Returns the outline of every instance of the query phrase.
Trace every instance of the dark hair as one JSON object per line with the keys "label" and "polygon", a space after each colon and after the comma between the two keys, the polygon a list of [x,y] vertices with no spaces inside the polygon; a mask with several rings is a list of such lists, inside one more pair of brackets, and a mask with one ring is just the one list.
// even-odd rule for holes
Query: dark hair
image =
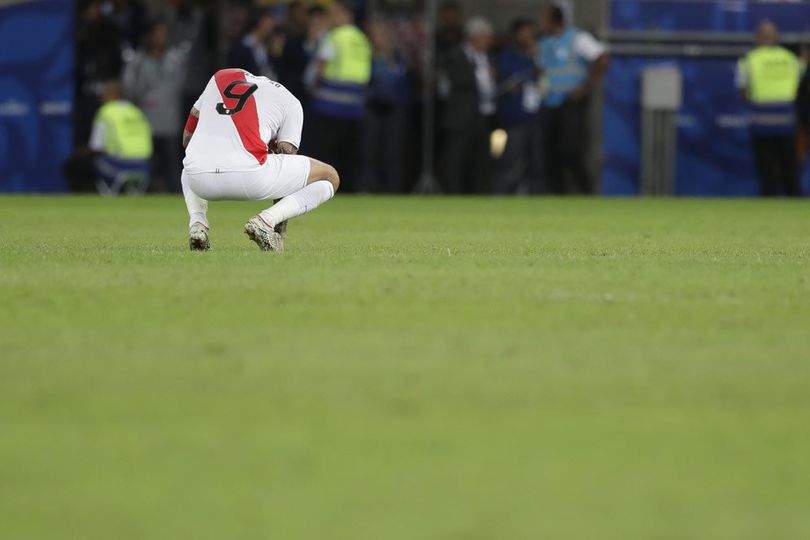
{"label": "dark hair", "polygon": [[274,18],[274,14],[270,9],[264,8],[254,8],[250,13],[249,19],[246,25],[246,32],[252,32],[258,28],[261,21],[265,18]]}
{"label": "dark hair", "polygon": [[461,11],[462,7],[460,2],[456,0],[445,0],[439,5],[439,10],[447,10],[451,9]]}
{"label": "dark hair", "polygon": [[559,4],[553,4],[548,7],[550,19],[551,23],[562,25],[565,23],[565,14],[563,9]]}
{"label": "dark hair", "polygon": [[510,33],[512,37],[516,37],[523,29],[528,28],[534,28],[535,24],[533,20],[526,18],[518,18],[513,21],[510,26]]}

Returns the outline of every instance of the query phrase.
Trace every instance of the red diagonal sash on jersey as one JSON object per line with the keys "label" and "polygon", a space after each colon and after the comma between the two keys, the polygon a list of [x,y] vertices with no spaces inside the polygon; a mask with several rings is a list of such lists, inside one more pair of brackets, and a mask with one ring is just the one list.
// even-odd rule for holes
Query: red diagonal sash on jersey
{"label": "red diagonal sash on jersey", "polygon": [[[260,134],[258,114],[255,99],[251,96],[244,104],[241,110],[231,116],[244,148],[257,159],[260,164],[264,164],[267,159],[267,146],[261,138]],[[235,81],[246,81],[243,70],[237,69],[226,69],[218,71],[215,75],[215,81],[226,108],[232,108],[237,106],[239,100],[226,97],[224,93],[227,87]]]}

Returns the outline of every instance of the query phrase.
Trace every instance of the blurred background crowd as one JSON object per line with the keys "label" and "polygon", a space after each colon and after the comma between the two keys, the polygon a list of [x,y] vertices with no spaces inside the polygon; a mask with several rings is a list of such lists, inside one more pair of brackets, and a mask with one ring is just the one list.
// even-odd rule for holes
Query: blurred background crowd
{"label": "blurred background crowd", "polygon": [[[305,130],[300,152],[337,165],[347,192],[372,193],[573,194],[800,195],[802,167],[810,131],[810,79],[806,73],[810,12],[791,10],[803,2],[749,2],[654,0],[541,1],[425,0],[77,0],[72,18],[72,95],[64,105],[40,102],[38,112],[58,123],[68,109],[73,153],[60,167],[71,191],[117,191],[125,185],[150,192],[178,192],[182,157],[181,136],[185,117],[214,71],[236,66],[281,82],[301,100],[305,110]],[[0,186],[1,191],[37,191],[37,185],[21,167],[18,178]],[[13,118],[26,93],[0,101],[0,119]]]}
{"label": "blurred background crowd", "polygon": [[[422,68],[426,50],[423,24],[399,25],[395,21],[374,17],[362,2],[315,2],[295,1],[266,5],[247,2],[217,2],[182,0],[150,5],[142,0],[84,0],[78,4],[74,141],[78,149],[65,168],[74,190],[95,189],[86,180],[95,178],[89,157],[104,150],[103,137],[98,133],[99,111],[106,102],[124,100],[142,111],[151,137],[151,152],[141,144],[141,153],[149,156],[150,192],[178,192],[182,152],[180,140],[186,114],[212,74],[221,67],[238,67],[281,82],[303,102],[307,122],[300,152],[335,164],[341,170],[347,192],[402,193],[418,190],[452,193],[592,193],[596,187],[588,163],[589,101],[607,65],[607,49],[588,32],[568,29],[564,5],[540,5],[504,28],[497,28],[485,17],[467,15],[461,2],[448,0],[439,4],[434,36],[436,71],[427,81]],[[317,70],[340,83],[360,86],[356,105],[330,102],[330,96],[314,81]],[[429,84],[435,121],[427,138],[423,124],[424,85]],[[426,184],[421,154],[430,143],[436,160]],[[559,67],[570,71],[556,78],[540,77]],[[554,59],[570,50],[574,57],[562,65]]]}

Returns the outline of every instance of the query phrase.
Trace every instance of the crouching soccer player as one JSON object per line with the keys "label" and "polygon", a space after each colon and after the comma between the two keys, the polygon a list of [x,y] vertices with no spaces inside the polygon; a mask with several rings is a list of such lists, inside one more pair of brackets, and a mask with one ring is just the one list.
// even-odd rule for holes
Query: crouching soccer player
{"label": "crouching soccer player", "polygon": [[191,250],[209,250],[208,200],[276,200],[276,204],[248,220],[243,230],[264,251],[283,251],[286,221],[311,211],[333,197],[339,186],[338,173],[333,167],[314,159],[296,155],[300,142],[303,123],[303,112],[300,102],[283,86],[264,77],[255,76],[241,69],[219,70],[211,79],[191,110],[184,134],[185,158],[183,162],[182,187],[190,219],[189,242]]}

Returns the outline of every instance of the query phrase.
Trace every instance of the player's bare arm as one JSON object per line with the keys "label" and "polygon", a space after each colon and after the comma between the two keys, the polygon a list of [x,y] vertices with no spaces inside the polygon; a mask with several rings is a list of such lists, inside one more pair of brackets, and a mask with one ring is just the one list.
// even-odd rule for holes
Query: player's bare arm
{"label": "player's bare arm", "polygon": [[192,107],[189,116],[188,120],[184,129],[182,142],[183,148],[187,147],[196,128],[199,118],[199,112],[196,108]]}
{"label": "player's bare arm", "polygon": [[298,152],[298,148],[294,145],[288,142],[281,141],[277,145],[277,153],[281,154],[290,155],[296,155]]}
{"label": "player's bare arm", "polygon": [[270,142],[269,146],[268,151],[273,154],[292,155],[297,155],[298,149],[294,144],[284,141],[277,141],[275,140]]}

